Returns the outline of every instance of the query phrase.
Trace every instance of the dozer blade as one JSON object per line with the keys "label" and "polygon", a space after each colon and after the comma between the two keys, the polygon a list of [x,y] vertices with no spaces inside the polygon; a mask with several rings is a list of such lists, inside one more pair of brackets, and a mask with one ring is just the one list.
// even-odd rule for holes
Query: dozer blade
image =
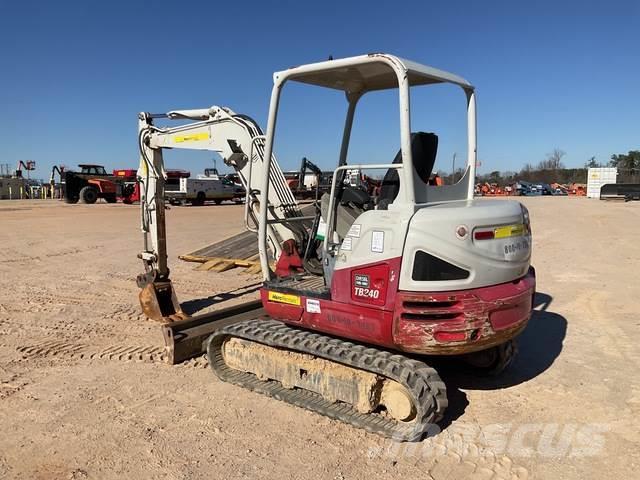
{"label": "dozer blade", "polygon": [[147,283],[141,290],[139,294],[140,305],[144,314],[150,319],[165,323],[186,319],[189,316],[183,312],[179,303],[177,297],[170,281]]}
{"label": "dozer blade", "polygon": [[268,318],[260,300],[252,300],[247,302],[191,317],[185,320],[168,323],[162,326],[167,362],[171,364],[177,364],[202,354],[206,352],[206,342],[212,333],[228,325],[248,320]]}

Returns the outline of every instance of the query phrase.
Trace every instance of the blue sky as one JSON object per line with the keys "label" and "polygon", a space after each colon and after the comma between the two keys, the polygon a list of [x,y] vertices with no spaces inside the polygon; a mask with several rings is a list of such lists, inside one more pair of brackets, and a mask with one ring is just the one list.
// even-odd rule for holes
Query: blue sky
{"label": "blue sky", "polygon": [[[581,166],[591,155],[604,162],[613,154],[640,148],[640,39],[640,3],[634,1],[528,2],[506,1],[410,2],[301,2],[125,1],[40,2],[0,0],[0,163],[16,164],[20,158],[38,161],[37,177],[47,178],[52,164],[102,163],[109,168],[137,167],[136,112],[224,105],[253,117],[265,127],[273,72],[298,64],[377,51],[388,52],[459,74],[477,87],[480,171],[516,170],[526,163],[536,163],[557,146],[566,152],[566,166]],[[285,169],[296,168],[303,155],[328,169],[335,165],[346,104],[339,93],[293,84],[285,88],[275,152]],[[422,87],[412,92],[412,129],[437,132],[441,138],[437,167],[450,170],[452,153],[465,154],[464,96],[453,86]],[[351,160],[361,162],[390,162],[399,146],[396,95],[385,91],[364,98],[356,119]],[[210,165],[211,154],[172,151],[166,158],[169,166],[187,168],[195,173]]]}

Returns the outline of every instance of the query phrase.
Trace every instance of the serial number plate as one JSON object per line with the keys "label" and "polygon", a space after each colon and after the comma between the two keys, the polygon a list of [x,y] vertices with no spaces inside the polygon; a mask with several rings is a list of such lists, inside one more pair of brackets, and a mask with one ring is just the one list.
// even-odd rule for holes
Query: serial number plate
{"label": "serial number plate", "polygon": [[513,256],[519,253],[524,251],[528,251],[530,247],[528,240],[522,238],[522,240],[504,245],[504,251],[505,257]]}

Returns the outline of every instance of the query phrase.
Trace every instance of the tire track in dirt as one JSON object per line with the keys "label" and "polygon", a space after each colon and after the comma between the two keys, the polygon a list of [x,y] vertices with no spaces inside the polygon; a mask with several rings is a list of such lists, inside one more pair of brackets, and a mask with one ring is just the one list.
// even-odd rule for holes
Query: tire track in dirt
{"label": "tire track in dirt", "polygon": [[89,252],[94,252],[98,249],[103,249],[105,245],[91,245],[93,246],[72,247],[60,249],[49,249],[45,248],[43,252],[36,255],[25,255],[23,250],[14,249],[8,249],[1,253],[0,254],[0,264],[14,264],[44,261],[50,262],[53,259],[64,259],[65,257],[77,255]]}
{"label": "tire track in dirt", "polygon": [[[475,441],[471,441],[462,435],[445,430],[436,436],[425,440],[422,444],[430,454],[426,456],[420,451],[420,444],[416,444],[418,449],[413,451],[391,450],[386,452],[381,449],[373,456],[381,458],[394,456],[400,461],[412,462],[432,479],[461,478],[467,475],[475,479],[497,479],[524,480],[529,477],[528,471],[505,455],[496,455]],[[156,345],[124,345],[118,344],[94,345],[86,343],[54,339],[47,340],[20,345],[14,348],[22,357],[22,361],[35,361],[39,359],[56,360],[68,360],[88,363],[102,361],[125,362],[138,362],[156,364],[166,364],[166,355],[163,347]],[[202,355],[177,366],[179,368],[208,368],[206,356]],[[21,385],[17,384],[0,390],[0,400],[21,390]]]}
{"label": "tire track in dirt", "polygon": [[0,365],[0,400],[7,398],[23,389],[28,383],[27,381],[21,378],[17,373],[7,370]]}
{"label": "tire track in dirt", "polygon": [[[121,326],[115,323],[111,324],[81,324],[73,320],[59,319],[47,319],[41,322],[26,321],[21,318],[2,318],[0,321],[0,338],[5,336],[8,342],[11,337],[27,337],[31,339],[43,336],[45,337],[54,336],[60,338],[70,338],[71,340],[82,337],[97,338],[101,336],[112,336],[121,332]],[[127,325],[130,334],[132,330],[131,325]]]}
{"label": "tire track in dirt", "polygon": [[122,313],[132,316],[139,313],[135,306],[129,303],[113,301],[118,297],[117,293],[106,295],[92,294],[81,294],[70,291],[42,291],[34,292],[29,289],[24,289],[20,291],[12,291],[11,302],[3,301],[2,312],[7,314],[24,313],[36,314],[45,313],[66,313],[71,314],[76,313],[84,315],[88,312],[101,312],[117,314]]}
{"label": "tire track in dirt", "polygon": [[[87,361],[106,360],[126,362],[133,361],[148,363],[159,363],[166,364],[167,358],[164,346],[156,345],[132,345],[112,344],[104,346],[100,346],[56,340],[48,340],[44,341],[15,347],[15,351],[21,354],[23,360],[29,360],[41,358],[50,359],[54,358]],[[205,355],[201,355],[176,366],[180,368],[206,368],[208,364]],[[7,347],[8,345],[0,344],[0,346]]]}
{"label": "tire track in dirt", "polygon": [[92,345],[54,340],[50,340],[33,344],[16,346],[16,351],[20,353],[24,360],[39,358],[59,358],[88,361],[97,360],[138,361],[149,363],[165,363],[166,355],[164,347],[155,345],[131,345],[113,344],[101,347]]}

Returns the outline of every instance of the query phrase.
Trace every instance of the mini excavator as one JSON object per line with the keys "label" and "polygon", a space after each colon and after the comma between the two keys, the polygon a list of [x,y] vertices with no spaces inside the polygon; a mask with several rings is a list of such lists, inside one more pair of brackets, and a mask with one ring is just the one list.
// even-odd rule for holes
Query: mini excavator
{"label": "mini excavator", "polygon": [[[147,317],[177,326],[190,321],[180,308],[168,269],[165,215],[163,149],[215,150],[237,173],[246,191],[244,215],[247,228],[256,232],[262,275],[261,300],[233,310],[224,309],[215,314],[216,327],[208,330],[206,321],[198,321],[193,328],[207,331],[206,336],[196,336],[218,378],[399,441],[416,441],[423,437],[431,425],[441,420],[447,407],[446,386],[429,362],[430,356],[461,356],[480,373],[500,373],[516,355],[515,339],[530,319],[535,288],[535,271],[530,265],[532,242],[528,210],[516,200],[474,200],[476,154],[476,100],[473,86],[462,77],[387,54],[379,53],[309,64],[274,73],[266,135],[250,117],[219,106],[195,110],[177,110],[162,114],[139,114],[141,217],[145,248],[139,255],[146,269],[138,278],[141,305]],[[289,187],[273,151],[281,89],[288,81],[343,91],[348,104],[342,142],[330,192],[323,195],[313,214],[303,214]],[[468,154],[464,176],[453,185],[432,185],[429,181],[436,159],[438,136],[433,133],[411,131],[410,89],[445,83],[461,87],[467,106]],[[349,163],[349,141],[358,101],[367,92],[397,89],[399,102],[400,150],[390,163]],[[386,170],[376,198],[344,181],[346,170]],[[180,125],[167,127],[154,126],[155,119],[182,121]],[[169,329],[170,342],[179,342],[177,331]]]}

